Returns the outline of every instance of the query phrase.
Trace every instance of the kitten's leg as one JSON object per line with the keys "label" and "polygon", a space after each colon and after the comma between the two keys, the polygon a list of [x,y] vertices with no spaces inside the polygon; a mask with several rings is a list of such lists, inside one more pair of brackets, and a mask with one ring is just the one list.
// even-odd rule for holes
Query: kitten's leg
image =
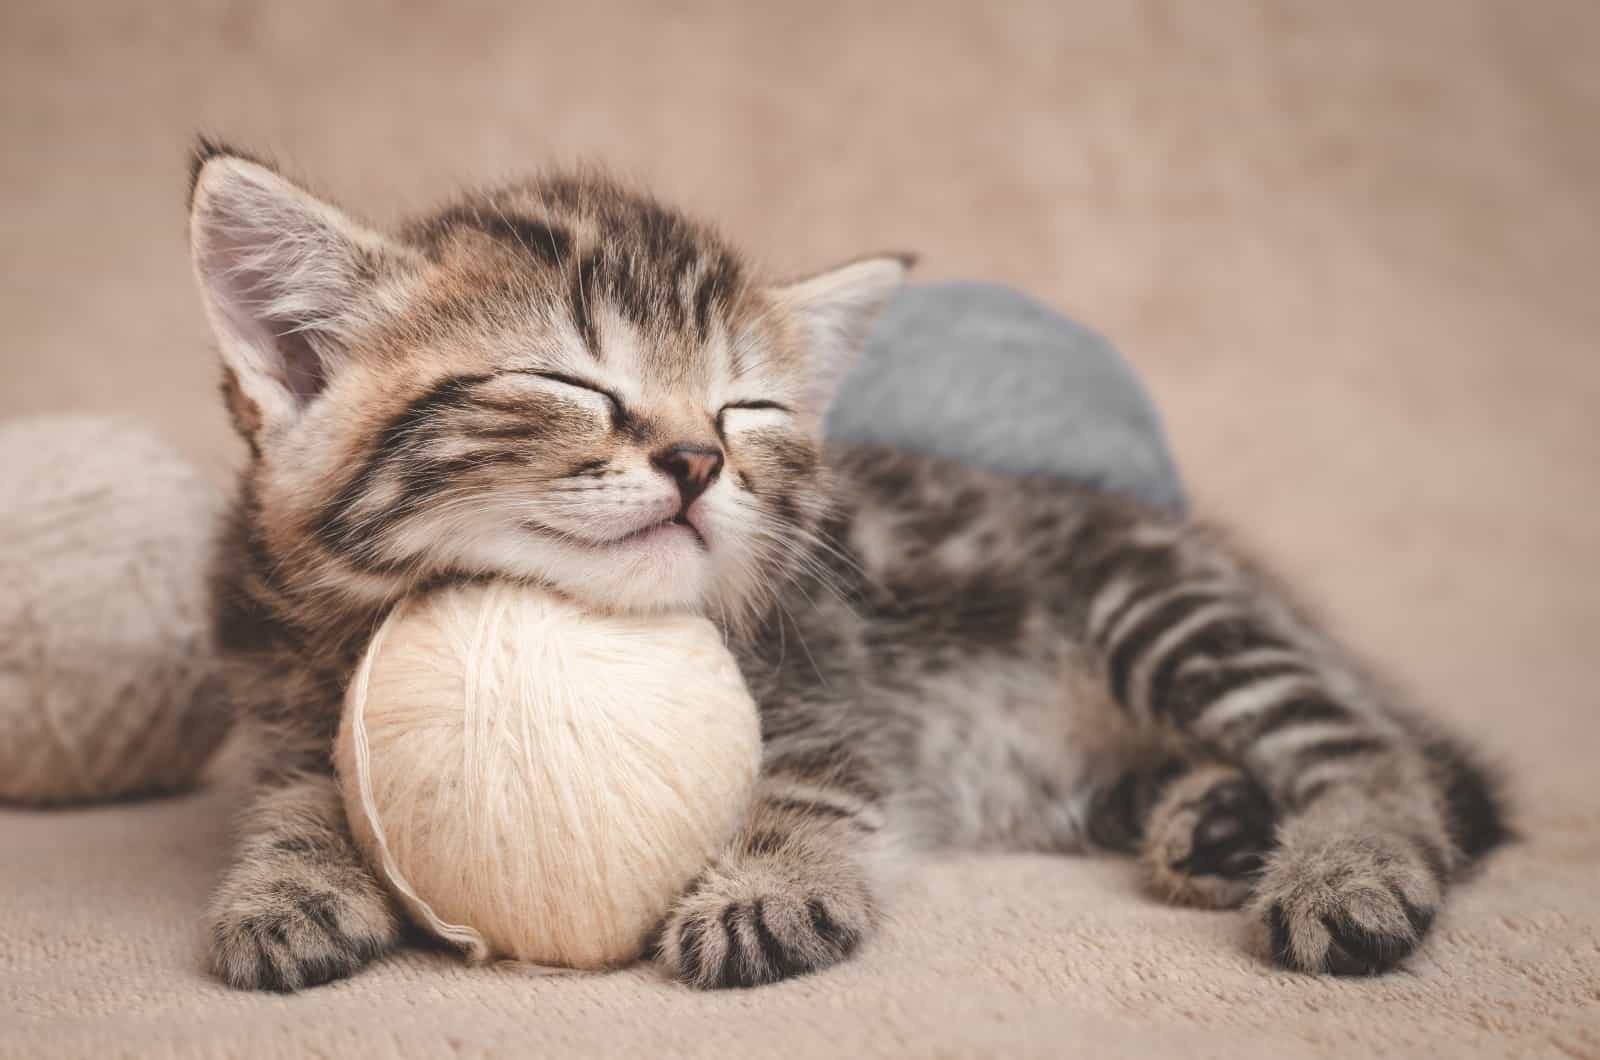
{"label": "kitten's leg", "polygon": [[1243,768],[1269,796],[1281,821],[1255,891],[1255,907],[1269,927],[1274,958],[1293,968],[1342,974],[1388,969],[1413,951],[1431,923],[1458,860],[1439,792],[1417,739],[1383,709],[1375,693],[1275,596],[1205,539],[1154,529],[1124,546],[1094,576],[1098,584],[1090,595],[1087,638],[1114,700],[1136,724],[1177,733],[1197,747]]}
{"label": "kitten's leg", "polygon": [[841,749],[824,753],[770,757],[745,823],[725,853],[689,885],[664,922],[653,947],[655,957],[681,981],[702,988],[753,986],[820,970],[847,958],[879,919],[873,872],[884,849],[879,794]]}
{"label": "kitten's leg", "polygon": [[400,936],[397,914],[383,888],[363,863],[350,838],[334,778],[324,771],[282,773],[262,787],[238,824],[236,857],[214,893],[209,912],[212,934],[210,964],[214,973],[234,987],[291,991],[347,976],[396,945]]}

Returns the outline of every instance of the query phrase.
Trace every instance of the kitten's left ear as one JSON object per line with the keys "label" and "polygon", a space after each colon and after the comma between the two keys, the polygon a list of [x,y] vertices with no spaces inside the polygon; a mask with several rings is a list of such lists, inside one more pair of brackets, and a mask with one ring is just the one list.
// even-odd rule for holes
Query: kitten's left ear
{"label": "kitten's left ear", "polygon": [[381,282],[402,272],[411,253],[248,156],[202,141],[196,152],[191,195],[191,252],[204,303],[225,362],[228,393],[239,429],[249,437],[292,422],[340,370],[353,339],[370,320]]}
{"label": "kitten's left ear", "polygon": [[916,259],[912,254],[898,254],[861,259],[776,289],[772,294],[779,305],[795,315],[809,349],[812,400],[817,411],[825,410],[859,354],[873,319],[902,283]]}

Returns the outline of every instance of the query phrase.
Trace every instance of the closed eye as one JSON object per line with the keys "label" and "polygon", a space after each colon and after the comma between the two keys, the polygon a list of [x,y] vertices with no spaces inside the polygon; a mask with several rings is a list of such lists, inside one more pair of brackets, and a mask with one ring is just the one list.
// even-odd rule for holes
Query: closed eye
{"label": "closed eye", "polygon": [[728,403],[722,407],[722,411],[738,409],[753,410],[775,410],[787,413],[791,411],[789,407],[778,402],[766,400],[753,400]]}
{"label": "closed eye", "polygon": [[725,417],[730,411],[771,411],[787,414],[793,411],[787,406],[778,402],[766,400],[753,400],[747,401],[732,402],[724,405],[717,413],[715,419],[717,429],[719,434],[723,432]]}
{"label": "closed eye", "polygon": [[602,396],[610,403],[613,412],[614,426],[619,427],[627,420],[626,408],[621,399],[614,391],[587,380],[562,373],[537,370],[523,370],[522,374],[530,375],[571,388],[582,390]]}

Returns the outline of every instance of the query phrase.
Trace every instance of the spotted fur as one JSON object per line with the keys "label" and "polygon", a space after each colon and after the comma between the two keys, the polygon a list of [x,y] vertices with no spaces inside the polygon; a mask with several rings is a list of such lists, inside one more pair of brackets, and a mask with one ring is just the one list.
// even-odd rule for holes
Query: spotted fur
{"label": "spotted fur", "polygon": [[443,582],[490,577],[545,583],[600,608],[701,610],[723,625],[762,711],[766,760],[757,795],[739,836],[686,890],[649,945],[667,971],[695,987],[751,986],[823,969],[870,942],[892,879],[915,851],[935,846],[1068,851],[1099,845],[1141,853],[1155,887],[1173,898],[1212,906],[1252,902],[1277,961],[1306,971],[1377,971],[1416,948],[1457,871],[1505,834],[1493,788],[1457,745],[1402,713],[1265,579],[1211,533],[1080,486],[996,477],[896,452],[826,448],[819,425],[866,326],[908,265],[899,257],[868,259],[792,284],[771,284],[709,228],[596,174],[553,176],[469,197],[389,234],[363,224],[248,157],[206,144],[198,156],[191,213],[195,267],[224,360],[224,398],[250,451],[216,573],[217,625],[239,714],[263,732],[259,797],[240,822],[236,859],[213,900],[213,969],[236,986],[295,989],[349,973],[398,942],[397,916],[352,850],[327,761],[344,686],[367,635],[397,598]]}

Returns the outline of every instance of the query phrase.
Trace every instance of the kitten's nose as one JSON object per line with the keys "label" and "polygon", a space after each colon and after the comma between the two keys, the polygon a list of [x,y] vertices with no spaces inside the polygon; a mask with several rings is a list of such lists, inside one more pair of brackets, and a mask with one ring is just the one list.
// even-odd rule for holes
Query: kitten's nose
{"label": "kitten's nose", "polygon": [[674,445],[655,451],[650,458],[652,463],[675,480],[685,509],[714,483],[724,465],[723,453],[718,449],[694,445]]}

